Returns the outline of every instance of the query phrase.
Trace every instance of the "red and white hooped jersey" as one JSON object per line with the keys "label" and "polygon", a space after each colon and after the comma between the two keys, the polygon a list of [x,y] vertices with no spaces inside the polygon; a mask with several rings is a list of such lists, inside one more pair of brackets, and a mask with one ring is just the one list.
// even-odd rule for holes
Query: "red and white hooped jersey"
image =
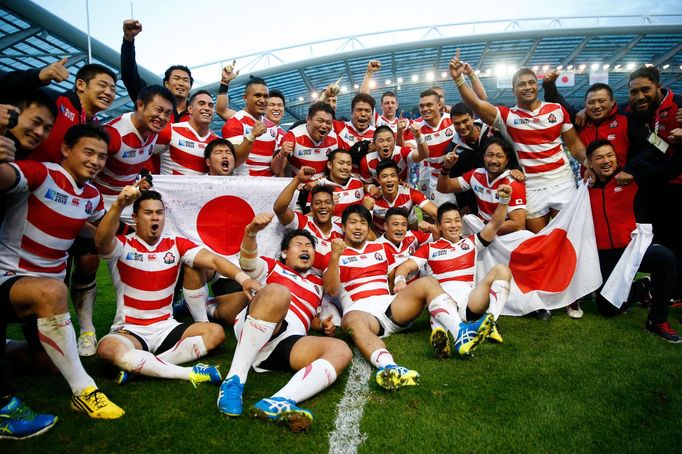
{"label": "red and white hooped jersey", "polygon": [[424,207],[429,201],[421,192],[415,189],[405,187],[401,185],[397,185],[398,193],[392,203],[387,200],[383,196],[376,200],[372,211],[373,229],[377,232],[384,232],[384,224],[386,212],[393,207],[402,207],[409,213],[408,222],[411,225],[417,223],[417,217],[414,210],[414,206]]}
{"label": "red and white hooped jersey", "polygon": [[476,234],[461,238],[458,242],[453,243],[443,238],[423,245],[410,258],[421,268],[428,264],[432,271],[431,275],[438,280],[441,285],[451,281],[462,282],[474,285],[475,281],[476,254],[485,247]]}
{"label": "red and white hooped jersey", "polygon": [[[278,140],[279,136],[279,127],[273,123],[268,122],[271,126],[266,126],[266,131],[260,136],[255,139],[250,152],[243,166],[240,166],[235,169],[235,175],[266,176],[273,176],[270,165],[275,151],[279,146]],[[257,120],[250,114],[244,110],[241,110],[228,120],[222,128],[222,134],[223,138],[228,139],[237,148],[252,130]]]}
{"label": "red and white hooped jersey", "polygon": [[[375,110],[373,118],[375,128],[378,128],[380,126],[388,126],[393,131],[394,135],[397,134],[397,125],[400,118],[396,117],[392,120],[387,120],[384,116],[379,114]],[[408,121],[408,128],[411,123],[411,120],[407,119]]]}
{"label": "red and white hooped jersey", "polygon": [[327,267],[331,250],[331,240],[344,237],[339,217],[332,217],[332,227],[328,235],[325,235],[315,223],[311,217],[302,214],[298,212],[294,212],[294,218],[289,224],[282,227],[293,229],[302,229],[308,231],[318,240],[315,246],[315,256],[312,270],[317,274],[321,276],[323,272]]}
{"label": "red and white hooped jersey", "polygon": [[[389,159],[393,160],[398,166],[400,170],[398,176],[403,181],[407,181],[408,178],[409,166],[415,163],[412,157],[413,148],[407,146],[403,147],[395,146],[393,153]],[[382,159],[376,151],[365,155],[360,162],[360,172],[361,178],[364,183],[378,183],[378,180],[376,172],[378,164],[380,163]]]}
{"label": "red and white hooped jersey", "polygon": [[68,172],[58,164],[22,160],[10,164],[17,172],[17,183],[4,194],[4,219],[0,228],[0,282],[11,276],[32,276],[64,279],[67,262],[67,251],[81,231],[86,222],[98,222],[104,214],[104,208],[100,192],[89,182],[80,188]]}
{"label": "red and white hooped jersey", "polygon": [[339,259],[339,268],[341,288],[339,297],[344,313],[351,309],[352,304],[363,299],[390,294],[388,284],[388,254],[383,243],[374,241],[367,241],[360,250],[350,247],[345,248]]}
{"label": "red and white hooped jersey", "polygon": [[512,188],[511,200],[508,206],[508,213],[518,209],[525,209],[526,200],[525,187],[524,183],[511,178],[509,169],[504,172],[493,181],[488,181],[488,174],[484,167],[469,171],[457,179],[463,191],[473,190],[477,200],[478,216],[486,222],[490,221],[493,213],[499,204],[499,200],[496,194],[498,187],[503,184],[510,185]]}
{"label": "red and white hooped jersey", "polygon": [[572,128],[569,114],[560,104],[554,103],[541,102],[540,106],[533,112],[522,109],[517,106],[510,108],[502,106],[497,107],[498,112],[493,125],[511,142],[517,155],[518,161],[526,175],[526,186],[533,189],[561,182],[572,175],[568,159],[563,148],[562,134]]}
{"label": "red and white hooped jersey", "polygon": [[358,131],[351,121],[344,121],[334,120],[333,123],[334,130],[338,138],[339,144],[339,148],[348,149],[348,150],[359,141],[364,140],[372,141],[375,128],[373,125],[368,126],[364,131]]}
{"label": "red and white hooped jersey", "polygon": [[337,137],[332,130],[321,142],[317,143],[309,136],[306,124],[301,124],[286,133],[282,139],[282,144],[286,142],[294,143],[294,150],[289,159],[289,174],[293,176],[297,175],[301,167],[306,166],[314,168],[316,173],[312,178],[314,179],[321,178],[324,174],[328,160],[327,157],[330,152],[338,148]]}
{"label": "red and white hooped jersey", "polygon": [[[419,122],[421,134],[424,138],[429,149],[429,156],[421,164],[429,168],[431,187],[435,188],[440,171],[442,167],[446,151],[450,142],[451,142],[455,131],[450,118],[448,115],[443,115],[438,123],[435,127],[431,127],[426,121],[422,120]],[[416,140],[410,128],[406,135],[406,140],[411,142],[416,150]]]}
{"label": "red and white hooped jersey", "polygon": [[168,124],[159,134],[154,152],[160,154],[160,173],[164,175],[204,175],[208,173],[208,168],[205,162],[204,151],[207,145],[219,137],[210,130],[203,138],[188,122]]}
{"label": "red and white hooped jersey", "polygon": [[159,134],[151,134],[144,140],[131,121],[133,113],[129,112],[118,117],[103,126],[110,138],[108,150],[109,155],[104,167],[94,179],[94,184],[104,196],[117,196],[126,185],[132,185],[143,168],[152,169],[150,160]]}
{"label": "red and white hooped jersey", "polygon": [[[335,195],[335,203],[334,216],[341,216],[346,207],[355,204],[360,204],[365,195],[364,192],[364,185],[358,178],[350,177],[346,184],[338,184],[325,177],[316,180],[316,185],[327,185],[333,187]],[[309,195],[307,204],[311,204],[311,195]]]}
{"label": "red and white hooped jersey", "polygon": [[[389,263],[387,272],[391,272],[417,251],[417,249],[425,243],[433,241],[433,234],[416,230],[407,230],[405,236],[398,247],[386,238],[385,234],[376,240],[383,243],[387,252]],[[408,283],[416,279],[419,273],[417,272],[408,277]]]}
{"label": "red and white hooped jersey", "polygon": [[172,306],[174,291],[179,274],[181,265],[186,264],[192,267],[195,256],[202,248],[187,238],[163,235],[155,245],[148,245],[134,233],[127,235],[116,236],[116,245],[113,251],[102,258],[107,261],[117,298],[117,309],[113,326],[127,324],[147,326],[168,319],[172,316]]}
{"label": "red and white hooped jersey", "polygon": [[318,313],[323,293],[322,279],[311,271],[302,274],[290,268],[281,262],[269,257],[260,256],[255,272],[250,274],[263,285],[279,284],[288,288],[291,295],[291,303],[288,310],[299,319],[307,331],[309,330],[313,319]]}

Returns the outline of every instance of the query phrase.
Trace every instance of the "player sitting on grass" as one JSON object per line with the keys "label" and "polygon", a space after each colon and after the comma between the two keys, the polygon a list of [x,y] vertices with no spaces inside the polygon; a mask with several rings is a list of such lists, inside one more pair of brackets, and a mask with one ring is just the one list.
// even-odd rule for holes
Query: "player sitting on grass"
{"label": "player sitting on grass", "polygon": [[218,410],[229,416],[239,416],[242,412],[242,394],[250,366],[259,372],[275,370],[295,373],[288,383],[271,397],[260,400],[251,408],[251,415],[260,419],[275,421],[287,425],[295,432],[308,429],[313,421],[313,414],[308,410],[298,407],[298,403],[311,397],[330,386],[353,358],[350,348],[340,339],[306,336],[310,328],[323,332],[332,337],[336,329],[330,317],[322,321],[318,316],[322,295],[322,281],[312,270],[315,253],[315,237],[305,230],[287,230],[282,240],[280,261],[267,257],[258,257],[256,234],[269,224],[274,215],[262,213],[256,216],[246,228],[240,251],[240,266],[251,276],[264,285],[253,298],[249,306],[239,314],[235,323],[235,334],[238,342],[227,378],[222,385],[218,401]]}
{"label": "player sitting on grass", "polygon": [[[217,385],[222,381],[217,367],[198,364],[193,367],[180,367],[179,364],[198,359],[219,346],[225,339],[223,328],[219,324],[205,322],[189,324],[177,322],[172,316],[172,299],[180,268],[184,264],[195,267],[212,269],[239,282],[245,290],[259,289],[258,283],[252,280],[236,266],[185,238],[163,234],[165,219],[165,209],[160,193],[153,191],[141,191],[135,186],[125,186],[99,224],[95,238],[97,249],[108,264],[116,293],[117,311],[110,333],[99,341],[97,354],[100,358],[115,365],[124,371],[155,377],[188,380],[194,384],[209,381]],[[123,236],[115,236],[123,209],[133,203],[133,218],[136,232]]]}
{"label": "player sitting on grass", "polygon": [[364,357],[378,369],[375,378],[378,385],[388,390],[396,390],[405,386],[416,386],[420,380],[419,372],[397,365],[381,338],[403,330],[420,315],[425,306],[432,312],[444,305],[455,304],[432,277],[421,278],[412,283],[395,297],[390,294],[388,280],[389,252],[384,243],[367,240],[372,219],[369,211],[363,205],[351,205],[344,210],[342,218],[344,239],[333,239],[329,265],[323,276],[325,292],[332,296],[338,295],[343,311],[342,328],[348,332]]}
{"label": "player sitting on grass", "polygon": [[[455,302],[454,306],[444,305],[436,309],[430,308],[432,329],[431,343],[438,357],[447,358],[451,355],[450,335],[456,339],[455,348],[460,355],[469,355],[489,334],[493,341],[501,343],[502,339],[494,326],[494,322],[506,301],[510,288],[511,272],[507,266],[499,264],[495,266],[481,279],[475,280],[476,253],[491,243],[495,238],[498,230],[504,221],[511,193],[511,187],[507,185],[500,185],[497,190],[498,204],[491,219],[479,234],[462,237],[462,220],[458,207],[449,201],[438,207],[437,226],[442,234],[440,239],[422,246],[395,270],[394,292],[401,292],[409,275],[428,264],[434,277]],[[490,306],[493,314],[486,314]]]}

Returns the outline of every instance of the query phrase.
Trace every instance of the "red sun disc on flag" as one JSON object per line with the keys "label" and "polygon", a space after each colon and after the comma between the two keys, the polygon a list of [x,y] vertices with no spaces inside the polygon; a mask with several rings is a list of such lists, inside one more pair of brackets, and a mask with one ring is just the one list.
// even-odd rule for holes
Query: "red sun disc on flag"
{"label": "red sun disc on flag", "polygon": [[220,254],[229,255],[236,254],[239,250],[244,229],[254,217],[254,212],[247,202],[238,197],[228,195],[215,198],[206,203],[198,213],[196,222],[198,234],[202,242]]}
{"label": "red sun disc on flag", "polygon": [[516,284],[523,294],[534,290],[539,290],[549,292],[560,292],[566,289],[571,281],[576,269],[577,257],[575,250],[565,230],[555,229],[547,235],[535,236],[524,241],[512,251],[509,262],[510,268]]}
{"label": "red sun disc on flag", "polygon": [[569,77],[565,75],[563,76],[562,76],[561,80],[564,84],[565,83],[569,82]]}

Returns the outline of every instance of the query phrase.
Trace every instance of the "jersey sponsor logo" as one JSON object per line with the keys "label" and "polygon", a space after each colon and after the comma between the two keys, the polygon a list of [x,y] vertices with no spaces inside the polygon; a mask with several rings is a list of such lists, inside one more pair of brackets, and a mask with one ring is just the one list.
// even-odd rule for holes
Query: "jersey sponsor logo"
{"label": "jersey sponsor logo", "polygon": [[341,259],[341,263],[345,265],[350,263],[357,262],[358,262],[358,258],[356,257],[345,257]]}
{"label": "jersey sponsor logo", "polygon": [[297,154],[301,156],[308,156],[312,155],[313,150],[311,149],[302,149],[298,151]]}
{"label": "jersey sponsor logo", "polygon": [[244,125],[244,135],[248,135],[252,131],[252,127],[247,125]]}
{"label": "jersey sponsor logo", "polygon": [[446,255],[448,251],[446,250],[437,250],[439,251],[435,251],[431,254],[431,258],[435,258]]}
{"label": "jersey sponsor logo", "polygon": [[195,147],[195,143],[193,141],[187,140],[182,140],[182,139],[178,141],[179,146],[180,146],[188,148],[193,148]]}
{"label": "jersey sponsor logo", "polygon": [[550,114],[548,117],[548,122],[551,123],[556,123],[557,121],[557,119],[555,115],[554,114]]}
{"label": "jersey sponsor logo", "polygon": [[285,269],[281,269],[281,274],[285,276],[289,277],[295,280],[299,279],[298,278],[298,276],[294,273]]}
{"label": "jersey sponsor logo", "polygon": [[93,211],[93,205],[91,201],[89,201],[86,203],[85,210],[86,214],[90,215]]}
{"label": "jersey sponsor logo", "polygon": [[54,201],[61,204],[66,205],[68,201],[68,195],[61,193],[50,188],[51,189],[48,189],[45,195],[46,198]]}
{"label": "jersey sponsor logo", "polygon": [[171,252],[167,252],[163,259],[164,263],[168,264],[172,264],[175,262],[176,258]]}
{"label": "jersey sponsor logo", "polygon": [[433,135],[429,134],[425,136],[425,140],[428,141],[432,140],[432,136]]}
{"label": "jersey sponsor logo", "polygon": [[530,124],[530,119],[524,118],[516,118],[513,120],[513,124],[516,125],[525,125]]}
{"label": "jersey sponsor logo", "polygon": [[609,134],[607,137],[608,140],[611,141],[615,141],[616,139],[616,135],[614,134]]}
{"label": "jersey sponsor logo", "polygon": [[139,150],[131,150],[123,152],[122,157],[123,158],[132,158],[136,156],[138,151]]}
{"label": "jersey sponsor logo", "polygon": [[378,252],[377,251],[374,255],[374,258],[379,261],[385,260],[382,254]]}
{"label": "jersey sponsor logo", "polygon": [[67,118],[71,121],[74,121],[75,117],[75,112],[73,112],[64,105],[61,105],[60,108],[61,113]]}
{"label": "jersey sponsor logo", "polygon": [[143,254],[134,252],[130,252],[126,255],[125,260],[132,261],[138,261],[143,262],[144,258]]}
{"label": "jersey sponsor logo", "polygon": [[156,255],[154,254],[149,254],[147,255],[148,259],[148,260],[153,261],[151,260],[156,260]]}
{"label": "jersey sponsor logo", "polygon": [[76,198],[72,198],[71,205],[76,207],[80,206],[80,199]]}

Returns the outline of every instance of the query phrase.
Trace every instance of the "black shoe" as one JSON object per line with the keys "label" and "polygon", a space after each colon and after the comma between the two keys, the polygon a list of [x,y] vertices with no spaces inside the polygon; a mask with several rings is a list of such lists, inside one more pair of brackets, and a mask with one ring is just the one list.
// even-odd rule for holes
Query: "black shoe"
{"label": "black shoe", "polygon": [[550,319],[551,315],[551,311],[550,311],[546,309],[540,309],[533,312],[533,313],[535,317],[539,320],[545,321]]}

